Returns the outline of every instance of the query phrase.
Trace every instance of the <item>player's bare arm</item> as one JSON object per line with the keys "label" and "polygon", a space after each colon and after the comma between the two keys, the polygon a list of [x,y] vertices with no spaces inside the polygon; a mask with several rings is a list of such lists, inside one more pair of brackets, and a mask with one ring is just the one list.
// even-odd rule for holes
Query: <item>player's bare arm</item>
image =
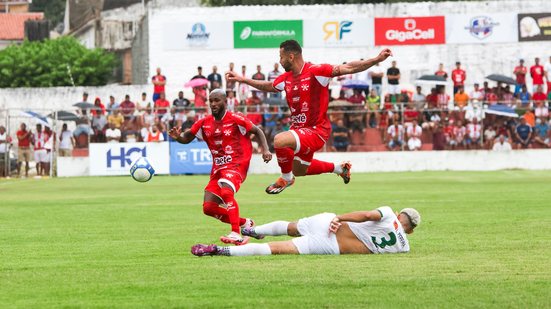
{"label": "player's bare arm", "polygon": [[380,221],[382,217],[381,213],[377,210],[370,211],[360,211],[354,212],[338,215],[331,221],[329,228],[330,232],[336,233],[341,226],[343,222],[357,222],[376,221]]}
{"label": "player's bare arm", "polygon": [[191,130],[189,129],[182,133],[180,127],[173,127],[169,132],[169,136],[178,142],[183,144],[187,144],[191,142],[195,137],[191,132]]}
{"label": "player's bare arm", "polygon": [[278,92],[273,86],[272,82],[269,81],[257,80],[250,79],[239,75],[234,72],[230,71],[225,74],[226,76],[226,80],[230,82],[235,82],[244,83],[253,87],[259,90],[267,92]]}
{"label": "player's bare arm", "polygon": [[262,149],[262,156],[265,163],[268,163],[272,158],[272,154],[270,153],[268,144],[264,133],[257,125],[253,126],[250,132],[254,134],[256,140]]}
{"label": "player's bare arm", "polygon": [[390,56],[392,56],[392,53],[390,49],[383,49],[377,57],[365,60],[352,61],[345,64],[339,65],[335,65],[333,68],[332,76],[339,76],[343,75],[352,74],[364,71],[368,69],[374,65],[381,62],[385,60]]}

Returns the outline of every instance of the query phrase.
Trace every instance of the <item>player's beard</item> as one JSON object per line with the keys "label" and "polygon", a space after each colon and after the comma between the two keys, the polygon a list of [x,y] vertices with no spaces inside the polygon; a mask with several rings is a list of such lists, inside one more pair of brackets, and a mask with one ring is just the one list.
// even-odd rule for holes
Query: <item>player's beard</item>
{"label": "player's beard", "polygon": [[281,64],[284,69],[286,72],[290,72],[292,69],[292,64],[290,62],[286,62],[282,64]]}
{"label": "player's beard", "polygon": [[217,119],[222,119],[220,118],[224,115],[225,111],[225,108],[223,107],[219,108],[218,108],[216,112],[211,107],[211,110],[213,117]]}

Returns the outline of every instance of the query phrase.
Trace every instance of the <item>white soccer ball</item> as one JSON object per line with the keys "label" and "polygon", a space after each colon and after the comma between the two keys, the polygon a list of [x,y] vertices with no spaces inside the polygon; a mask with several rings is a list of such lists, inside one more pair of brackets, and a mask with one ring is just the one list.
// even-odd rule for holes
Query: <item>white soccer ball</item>
{"label": "white soccer ball", "polygon": [[146,182],[150,180],[156,171],[154,169],[149,162],[145,157],[141,157],[133,163],[130,169],[130,173],[133,179],[139,182]]}

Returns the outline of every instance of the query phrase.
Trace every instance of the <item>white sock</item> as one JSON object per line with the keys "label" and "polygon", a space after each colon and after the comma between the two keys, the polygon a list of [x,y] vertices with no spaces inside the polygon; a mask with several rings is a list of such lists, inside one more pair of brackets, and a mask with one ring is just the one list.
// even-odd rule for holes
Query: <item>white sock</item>
{"label": "white sock", "polygon": [[273,236],[287,235],[287,230],[289,223],[288,221],[275,221],[270,223],[254,227],[255,234]]}
{"label": "white sock", "polygon": [[248,244],[240,246],[237,246],[225,247],[229,249],[229,255],[232,256],[241,256],[264,255],[271,255],[271,250],[268,244],[266,243],[260,244],[254,243],[250,243],[252,244]]}
{"label": "white sock", "polygon": [[335,162],[334,166],[334,170],[333,173],[338,174],[339,174],[343,173],[343,169],[341,164],[336,164]]}
{"label": "white sock", "polygon": [[292,180],[294,176],[292,172],[288,172],[290,173],[282,173],[281,177],[286,181],[292,181]]}

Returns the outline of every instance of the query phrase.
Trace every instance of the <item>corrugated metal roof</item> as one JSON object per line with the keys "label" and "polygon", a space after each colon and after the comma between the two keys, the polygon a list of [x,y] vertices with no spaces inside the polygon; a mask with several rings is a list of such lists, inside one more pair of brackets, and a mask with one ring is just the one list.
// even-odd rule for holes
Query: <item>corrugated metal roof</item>
{"label": "corrugated metal roof", "polygon": [[44,18],[44,13],[0,13],[0,40],[24,40],[24,24],[26,20],[40,20]]}

